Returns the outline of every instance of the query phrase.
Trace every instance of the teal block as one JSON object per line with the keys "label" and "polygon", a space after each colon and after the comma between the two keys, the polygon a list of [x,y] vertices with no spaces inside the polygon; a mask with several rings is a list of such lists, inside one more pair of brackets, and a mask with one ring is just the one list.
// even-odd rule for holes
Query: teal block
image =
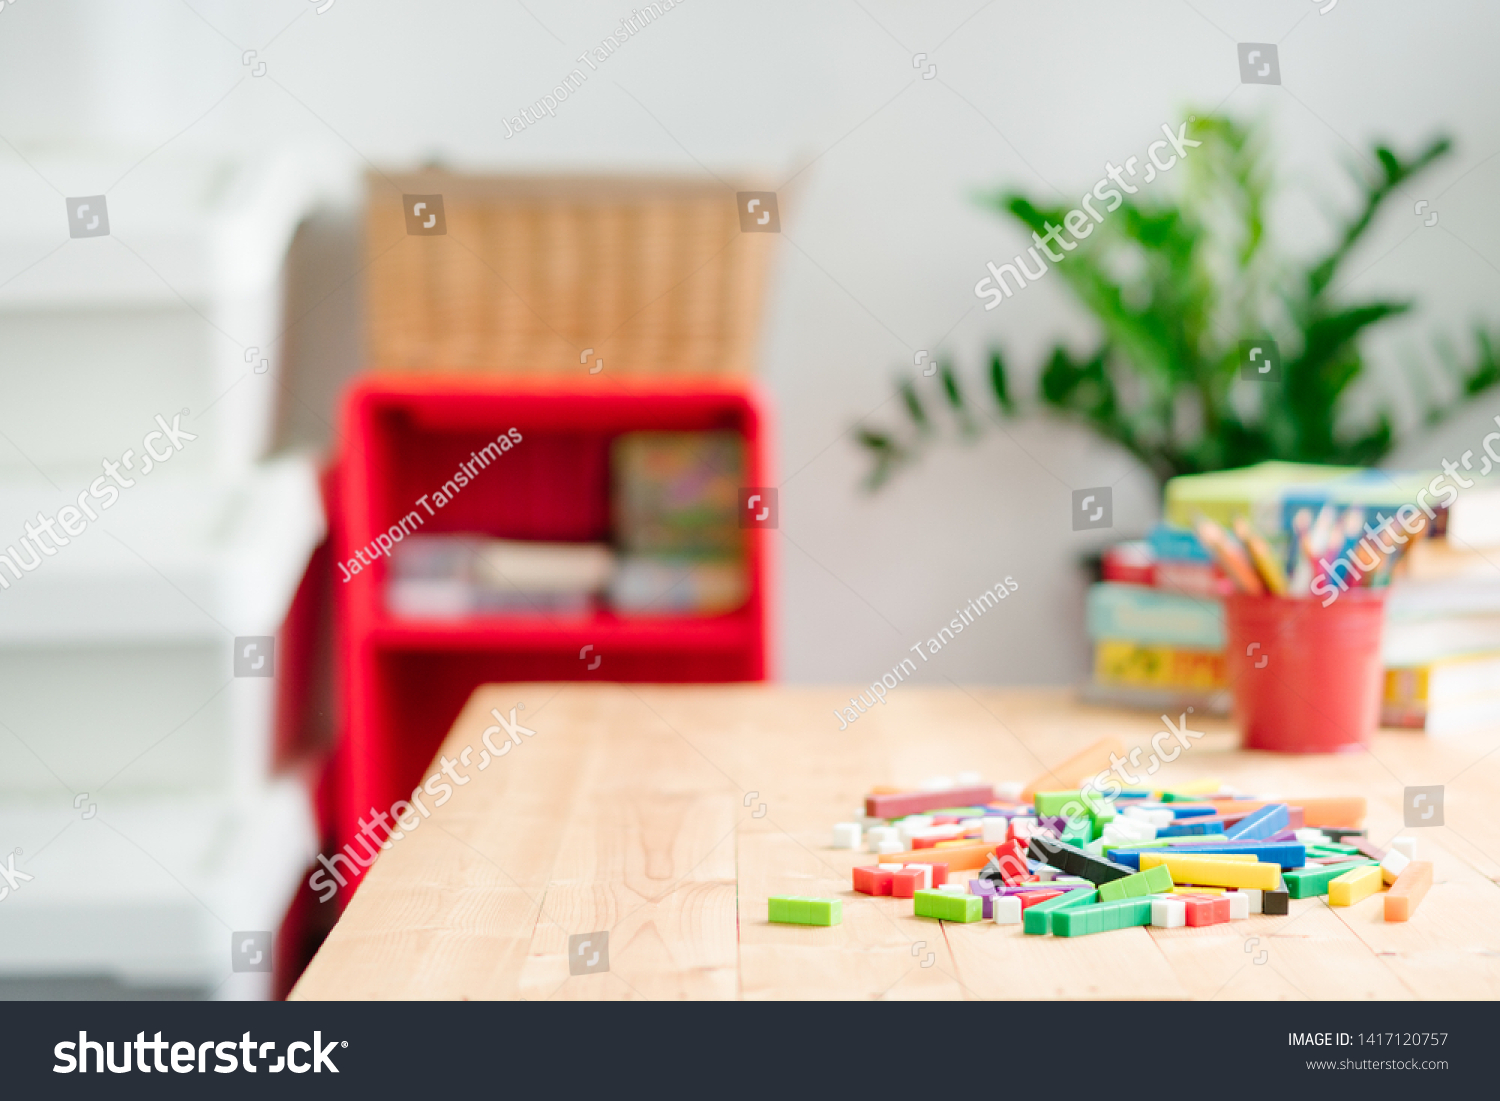
{"label": "teal block", "polygon": [[981,921],[983,915],[982,898],[978,896],[931,890],[917,890],[914,895],[915,916],[965,923]]}
{"label": "teal block", "polygon": [[1060,937],[1079,936],[1150,924],[1151,899],[1147,898],[1132,898],[1066,909],[1055,913],[1051,917],[1053,932]]}
{"label": "teal block", "polygon": [[842,919],[842,901],[838,899],[823,899],[795,896],[774,896],[768,899],[768,920],[772,922],[824,926],[840,925]]}
{"label": "teal block", "polygon": [[1052,930],[1052,915],[1060,911],[1093,903],[1098,899],[1098,891],[1094,889],[1080,889],[1070,891],[1032,906],[1023,911],[1023,932],[1029,935],[1043,935]]}

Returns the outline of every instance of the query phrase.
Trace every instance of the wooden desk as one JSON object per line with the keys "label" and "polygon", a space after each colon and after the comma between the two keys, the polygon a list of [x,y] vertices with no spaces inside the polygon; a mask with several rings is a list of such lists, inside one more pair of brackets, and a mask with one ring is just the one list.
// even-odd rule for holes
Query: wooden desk
{"label": "wooden desk", "polygon": [[[1411,923],[1385,924],[1380,897],[1337,911],[1322,899],[1292,900],[1290,914],[1195,929],[1132,929],[1076,939],[1024,936],[1016,926],[945,924],[913,917],[911,901],[861,896],[850,890],[850,868],[871,856],[829,848],[832,823],[850,818],[872,784],[918,785],[930,776],[974,769],[990,780],[1029,780],[1108,732],[1144,747],[1163,724],[1148,715],[1083,708],[1062,691],[902,688],[843,732],[832,710],[850,694],[835,688],[488,685],[471,698],[441,751],[452,759],[471,746],[466,785],[381,856],[291,996],[300,999],[930,998],[1496,999],[1500,990],[1500,731],[1461,740],[1431,740],[1418,733],[1382,731],[1369,755],[1291,758],[1239,751],[1225,723],[1193,721],[1206,735],[1153,779],[1158,786],[1211,775],[1249,792],[1278,795],[1366,795],[1372,839],[1381,844],[1401,830],[1402,786],[1445,783],[1446,826],[1416,830],[1420,858],[1435,861],[1435,885]],[[834,896],[844,899],[844,923],[831,929],[772,925],[765,918],[770,894]],[[518,703],[520,721],[537,732],[479,771],[481,733]],[[608,929],[610,971],[570,977],[568,936]]]}

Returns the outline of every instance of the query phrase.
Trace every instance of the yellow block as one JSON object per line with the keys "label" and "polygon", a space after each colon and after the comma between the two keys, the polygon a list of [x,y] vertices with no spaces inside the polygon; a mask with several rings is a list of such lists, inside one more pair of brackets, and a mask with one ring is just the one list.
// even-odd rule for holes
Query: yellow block
{"label": "yellow block", "polygon": [[1275,890],[1279,882],[1281,870],[1279,864],[1202,859],[1197,856],[1183,856],[1143,852],[1140,861],[1142,871],[1160,865],[1166,865],[1174,883],[1270,890]]}
{"label": "yellow block", "polygon": [[1328,900],[1330,906],[1351,906],[1377,892],[1382,883],[1381,867],[1374,865],[1367,865],[1352,870],[1332,880],[1328,885]]}
{"label": "yellow block", "polygon": [[[1197,859],[1226,861],[1236,863],[1258,863],[1258,858],[1253,854],[1213,853],[1182,853],[1182,855],[1190,855]],[[1177,851],[1163,855],[1178,855]]]}
{"label": "yellow block", "polygon": [[1174,886],[1172,893],[1186,895],[1217,894],[1221,894],[1225,893],[1225,889],[1221,887],[1214,887],[1186,885],[1188,886]]}

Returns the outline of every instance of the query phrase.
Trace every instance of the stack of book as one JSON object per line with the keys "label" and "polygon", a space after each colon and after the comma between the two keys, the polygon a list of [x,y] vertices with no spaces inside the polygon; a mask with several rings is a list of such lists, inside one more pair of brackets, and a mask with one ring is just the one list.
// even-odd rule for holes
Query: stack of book
{"label": "stack of book", "polygon": [[1093,677],[1083,693],[1090,702],[1157,709],[1195,709],[1221,713],[1227,710],[1224,618],[1221,597],[1225,581],[1192,532],[1158,524],[1146,541],[1122,544],[1105,553],[1102,581],[1091,588],[1087,602],[1087,627],[1094,649]]}
{"label": "stack of book", "polygon": [[[1359,519],[1322,556],[1333,562],[1406,506],[1409,520],[1424,492],[1435,516],[1403,546],[1392,571],[1381,570],[1360,580],[1390,583],[1382,655],[1386,671],[1382,722],[1441,735],[1500,723],[1500,491],[1480,485],[1429,490],[1443,475],[1278,463],[1267,463],[1240,470],[1172,479],[1166,488],[1167,523],[1187,528],[1208,520],[1227,527],[1243,517],[1262,533],[1293,575],[1297,560],[1299,524],[1330,509]],[[1327,579],[1314,592],[1333,595]]]}

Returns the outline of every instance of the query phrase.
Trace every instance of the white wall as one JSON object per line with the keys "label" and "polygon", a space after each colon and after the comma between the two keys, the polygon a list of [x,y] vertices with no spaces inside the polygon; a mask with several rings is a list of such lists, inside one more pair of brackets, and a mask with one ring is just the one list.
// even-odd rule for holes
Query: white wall
{"label": "white wall", "polygon": [[[1020,234],[972,201],[979,189],[1024,186],[1043,198],[1080,195],[1110,160],[1141,153],[1163,123],[1179,121],[1189,105],[1266,118],[1286,195],[1273,230],[1293,253],[1316,250],[1324,230],[1319,211],[1349,202],[1345,170],[1380,136],[1409,151],[1439,128],[1458,139],[1459,152],[1416,187],[1442,218],[1429,230],[1398,200],[1350,268],[1349,293],[1417,295],[1423,310],[1370,344],[1378,359],[1427,358],[1437,332],[1459,334],[1493,306],[1500,283],[1500,222],[1489,199],[1500,179],[1500,79],[1492,60],[1500,9],[1480,1],[1427,5],[1345,0],[1324,15],[1308,0],[1027,3],[765,2],[753,5],[688,0],[621,48],[554,117],[507,140],[501,121],[551,88],[629,9],[624,3],[337,0],[321,15],[311,1],[13,0],[0,16],[0,160],[53,143],[109,144],[122,173],[146,150],[302,144],[358,170],[442,160],[462,169],[762,172],[785,179],[784,239],[766,326],[764,374],[777,406],[782,507],[781,673],[790,681],[868,680],[893,665],[971,595],[1010,574],[1021,592],[922,671],[963,682],[1067,682],[1084,672],[1079,555],[1106,540],[1069,530],[1070,489],[1114,484],[1117,533],[1140,533],[1155,516],[1155,486],[1130,460],[1081,431],[1039,418],[1008,426],[975,446],[942,448],[875,497],[857,487],[866,464],[847,437],[858,418],[893,421],[892,380],[918,349],[948,350],[973,369],[990,341],[1003,341],[1028,393],[1031,370],[1055,338],[1088,347],[1091,324],[1052,279],[987,314],[971,292],[987,261],[1015,254]],[[309,303],[335,291],[301,329],[301,381],[314,432],[332,397],[326,376],[358,363],[357,319],[335,233],[313,238]],[[1278,41],[1284,86],[1240,85],[1234,44]],[[1441,441],[1412,444],[1406,454],[1451,453]],[[939,68],[930,81],[911,62],[920,50]]]}

